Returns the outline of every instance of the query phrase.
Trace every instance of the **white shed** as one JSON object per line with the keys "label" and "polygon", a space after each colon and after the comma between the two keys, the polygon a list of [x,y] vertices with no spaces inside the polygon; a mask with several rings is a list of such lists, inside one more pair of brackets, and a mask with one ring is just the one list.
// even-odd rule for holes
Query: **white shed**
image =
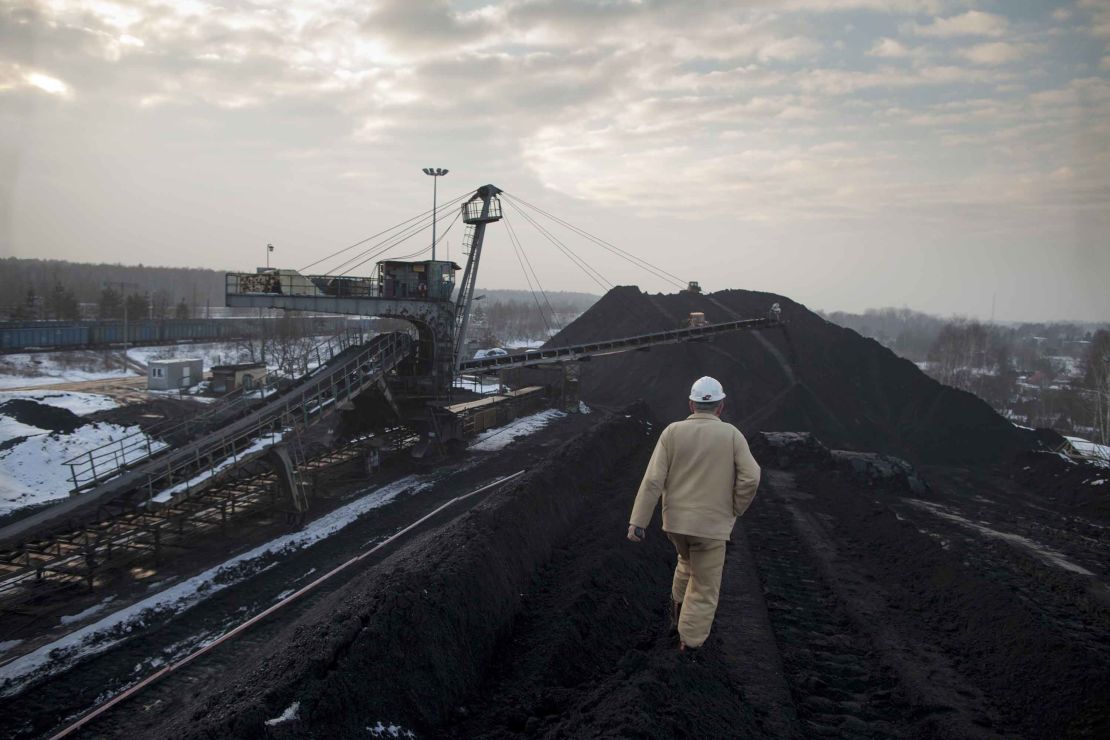
{"label": "white shed", "polygon": [[148,390],[176,390],[194,386],[203,379],[203,364],[201,359],[195,358],[177,358],[165,360],[152,360],[148,366]]}

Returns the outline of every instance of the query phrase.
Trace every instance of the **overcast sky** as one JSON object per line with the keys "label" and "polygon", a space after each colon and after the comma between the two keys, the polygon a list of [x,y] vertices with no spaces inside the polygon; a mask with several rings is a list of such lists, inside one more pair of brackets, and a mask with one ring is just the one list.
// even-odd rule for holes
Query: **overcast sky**
{"label": "overcast sky", "polygon": [[[574,2],[566,0],[325,2],[0,0],[0,255],[250,270],[264,261],[264,244],[275,243],[274,265],[297,268],[431,207],[432,187],[421,167],[447,167],[439,192],[444,200],[489,182],[708,290],[747,288],[783,293],[814,308],[854,310],[894,304],[936,313],[973,315],[1018,320],[1110,318],[1110,1],[851,0]],[[508,218],[546,289],[600,292],[602,288],[510,207]],[[557,227],[550,230],[609,282],[669,292],[670,286]],[[485,287],[525,287],[505,223],[491,226],[478,284]],[[456,258],[462,233],[457,225],[445,238]]]}

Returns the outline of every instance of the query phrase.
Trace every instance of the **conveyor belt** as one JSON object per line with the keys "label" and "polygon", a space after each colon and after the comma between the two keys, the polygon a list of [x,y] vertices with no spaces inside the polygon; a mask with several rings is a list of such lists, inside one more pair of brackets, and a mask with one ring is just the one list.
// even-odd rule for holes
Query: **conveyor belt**
{"label": "conveyor belt", "polygon": [[331,413],[345,401],[380,380],[412,352],[412,339],[404,333],[380,335],[366,344],[337,356],[288,391],[278,395],[250,415],[227,424],[213,432],[149,459],[86,492],[80,493],[21,520],[0,529],[0,547],[8,548],[61,527],[73,526],[95,518],[100,507],[124,495],[137,493],[147,500],[168,489],[198,490],[268,452],[267,438],[274,440],[291,427],[313,424]]}
{"label": "conveyor belt", "polygon": [[680,343],[730,332],[781,327],[783,322],[774,318],[762,318],[703,325],[699,327],[691,327],[565,347],[545,348],[518,353],[465,361],[459,364],[459,372],[490,371],[582,360],[587,358],[661,345]]}

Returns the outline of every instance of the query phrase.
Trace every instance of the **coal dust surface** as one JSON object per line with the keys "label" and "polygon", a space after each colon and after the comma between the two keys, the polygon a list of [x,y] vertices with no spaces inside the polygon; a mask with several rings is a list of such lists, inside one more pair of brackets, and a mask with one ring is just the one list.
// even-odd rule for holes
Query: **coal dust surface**
{"label": "coal dust surface", "polygon": [[[711,322],[760,317],[779,302],[786,325],[581,362],[580,392],[592,412],[553,420],[547,440],[488,452],[473,449],[461,459],[494,461],[500,472],[528,471],[487,496],[440,517],[325,592],[273,617],[258,638],[227,642],[152,692],[139,694],[83,729],[78,737],[292,738],[373,737],[494,738],[1039,738],[1110,737],[1110,513],[1106,470],[1061,459],[1048,450],[1044,436],[1017,429],[975,396],[942,385],[871,340],[830,323],[783,296],[736,290],[712,294],[647,295],[634,288],[616,288],[551,341],[559,346],[681,327],[690,312],[702,311]],[[686,416],[689,384],[704,374],[720,379],[728,395],[726,419],[743,429],[764,472],[758,495],[729,542],[719,607],[711,636],[695,660],[681,654],[666,621],[675,556],[656,515],[642,544],[625,539],[628,516],[645,466],[663,426]]]}

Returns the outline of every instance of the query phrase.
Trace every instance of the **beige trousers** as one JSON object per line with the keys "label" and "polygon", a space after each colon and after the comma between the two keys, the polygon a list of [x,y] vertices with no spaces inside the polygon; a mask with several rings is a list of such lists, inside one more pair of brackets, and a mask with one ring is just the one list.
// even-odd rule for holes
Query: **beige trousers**
{"label": "beige trousers", "polygon": [[717,607],[726,549],[726,541],[671,533],[666,534],[677,550],[678,559],[672,586],[672,600],[682,603],[678,632],[683,643],[690,648],[700,647],[709,635]]}

